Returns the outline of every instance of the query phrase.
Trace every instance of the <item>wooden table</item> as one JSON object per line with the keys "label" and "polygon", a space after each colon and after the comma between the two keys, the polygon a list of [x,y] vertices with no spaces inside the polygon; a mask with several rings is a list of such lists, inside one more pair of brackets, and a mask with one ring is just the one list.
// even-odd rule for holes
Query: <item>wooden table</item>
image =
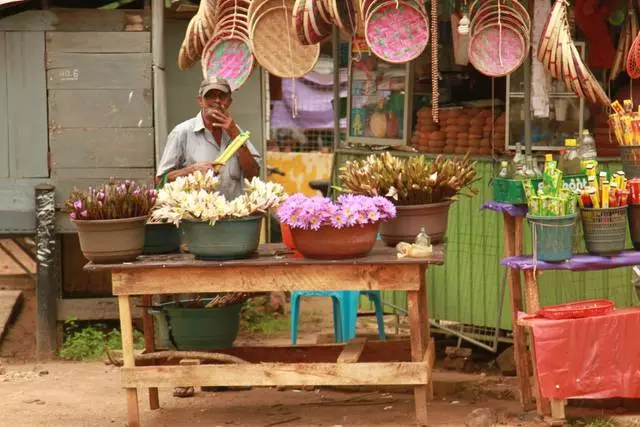
{"label": "wooden table", "polygon": [[[432,392],[431,375],[435,357],[435,347],[430,335],[427,298],[426,271],[428,264],[444,264],[444,247],[435,245],[433,255],[425,259],[397,258],[395,249],[378,244],[367,257],[349,260],[311,260],[297,257],[281,245],[262,245],[256,258],[221,262],[195,260],[192,255],[182,254],[139,257],[136,262],[110,265],[87,264],[86,270],[111,270],[113,292],[118,298],[123,348],[122,384],[126,389],[129,427],[140,426],[137,388],[149,388],[151,410],[159,407],[157,387],[196,386],[304,386],[405,385],[414,386],[415,410],[418,425],[427,425],[427,401]],[[394,341],[380,343],[355,340],[343,345],[280,347],[236,347],[215,352],[241,357],[251,364],[218,364],[182,365],[168,359],[151,362],[135,359],[130,297],[141,295],[148,304],[154,294],[287,291],[294,290],[391,290],[408,292],[408,314],[410,325],[410,342]],[[149,314],[144,317],[146,352],[154,352],[153,327]]]}
{"label": "wooden table", "polygon": [[[518,276],[519,282],[520,271],[524,273],[525,280],[526,314],[534,315],[540,310],[539,293],[537,282],[538,274],[543,271],[557,270],[578,271],[597,271],[632,266],[640,264],[640,251],[626,251],[614,257],[603,257],[584,254],[575,255],[569,261],[558,263],[550,263],[542,261],[536,261],[530,256],[514,256],[503,259],[502,264],[509,268],[514,276]],[[542,416],[550,414],[554,423],[562,423],[565,418],[565,401],[559,400],[551,400],[539,398],[537,402],[538,414]],[[535,349],[531,346],[530,356],[534,369],[536,373],[536,360]],[[518,355],[518,365],[529,361],[526,353]],[[517,321],[518,328],[530,327],[530,323],[525,320]],[[520,381],[521,389],[525,387],[522,375]],[[540,393],[540,387],[537,392]]]}

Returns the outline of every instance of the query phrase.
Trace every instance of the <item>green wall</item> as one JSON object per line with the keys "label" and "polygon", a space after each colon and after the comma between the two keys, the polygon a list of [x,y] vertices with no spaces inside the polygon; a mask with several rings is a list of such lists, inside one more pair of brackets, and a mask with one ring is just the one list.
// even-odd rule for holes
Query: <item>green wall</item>
{"label": "green wall", "polygon": [[[455,321],[478,326],[496,327],[500,286],[504,269],[499,265],[503,252],[503,222],[501,213],[481,210],[483,203],[492,200],[492,189],[489,184],[494,169],[490,160],[479,160],[477,167],[480,180],[476,185],[480,192],[477,196],[471,199],[463,197],[452,206],[449,216],[445,265],[433,267],[428,270],[430,318],[434,319]],[[631,280],[632,272],[630,267],[600,272],[579,273],[565,272],[546,272],[539,275],[540,304],[549,305],[588,298],[609,298],[615,300],[617,308],[637,304],[637,298]],[[406,309],[406,295],[398,292],[384,292],[384,300]],[[500,325],[501,329],[511,329],[509,297],[507,293]],[[529,226],[525,224],[525,251],[530,254],[531,242]],[[337,166],[357,156],[353,154],[338,154],[336,160]],[[615,171],[621,168],[620,163],[604,164],[605,169]],[[577,236],[578,250],[585,251],[581,236]]]}

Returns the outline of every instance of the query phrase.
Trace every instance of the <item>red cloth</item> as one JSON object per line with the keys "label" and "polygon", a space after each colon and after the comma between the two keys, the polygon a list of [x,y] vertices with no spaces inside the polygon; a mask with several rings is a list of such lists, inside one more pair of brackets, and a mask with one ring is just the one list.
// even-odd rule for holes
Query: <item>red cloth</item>
{"label": "red cloth", "polygon": [[576,22],[584,34],[588,48],[588,63],[590,67],[610,69],[613,65],[616,53],[613,41],[610,35],[606,20],[615,4],[613,1],[581,0],[576,0],[576,4],[574,9]]}
{"label": "red cloth", "polygon": [[581,398],[640,398],[640,308],[618,309],[606,315],[579,319],[561,320],[536,319],[530,320],[535,341],[536,363],[538,379],[543,397],[554,399]]}

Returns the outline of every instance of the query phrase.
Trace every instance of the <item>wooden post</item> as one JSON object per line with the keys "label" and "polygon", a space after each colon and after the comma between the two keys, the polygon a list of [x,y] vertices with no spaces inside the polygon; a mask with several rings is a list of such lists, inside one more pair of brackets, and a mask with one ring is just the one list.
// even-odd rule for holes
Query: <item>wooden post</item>
{"label": "wooden post", "polygon": [[47,359],[54,356],[57,345],[57,333],[56,329],[57,315],[57,300],[59,277],[59,259],[55,231],[55,210],[54,187],[48,184],[42,184],[35,187],[36,231],[35,235],[36,245],[37,268],[36,291],[37,321],[36,343],[38,359]]}
{"label": "wooden post", "polygon": [[[410,328],[411,358],[413,362],[422,362],[424,358],[427,343],[423,340],[424,334],[424,328],[421,315],[422,311],[420,307],[421,294],[423,289],[416,291],[408,291],[408,313]],[[427,401],[429,397],[429,385],[414,386],[414,395],[417,426],[427,426]]]}
{"label": "wooden post", "polygon": [[[153,319],[149,311],[152,304],[152,296],[148,295],[142,296],[143,314],[142,316],[143,320],[143,327],[145,343],[145,353],[151,353],[155,352],[155,339]],[[153,387],[149,389],[149,404],[152,411],[160,408],[159,402],[158,387]]]}
{"label": "wooden post", "polygon": [[152,16],[152,39],[153,83],[154,128],[155,152],[156,165],[159,163],[164,150],[165,143],[168,133],[167,114],[166,110],[167,100],[164,55],[164,0],[152,0],[151,10]]}
{"label": "wooden post", "polygon": [[[523,309],[521,278],[519,269],[509,269],[508,275],[508,279],[511,297],[510,303],[511,309],[511,316],[514,339],[514,354],[516,369],[520,385],[520,401],[524,411],[532,409],[532,405],[533,399],[531,391],[531,384],[529,372],[529,359],[526,344],[526,337],[524,327],[518,326],[517,319],[517,313]],[[503,213],[503,219],[504,233],[505,257],[521,255],[523,251],[522,232],[522,217],[513,217],[507,213]]]}
{"label": "wooden post", "polygon": [[[529,314],[535,314],[540,308],[539,298],[537,284],[537,273],[530,269],[524,270],[525,278],[526,312]],[[540,386],[537,377],[535,342],[535,339],[531,333],[531,347],[530,351],[534,377],[534,382],[537,392],[536,406],[538,415],[544,416],[550,414],[550,405],[549,400],[542,397]]]}
{"label": "wooden post", "polygon": [[[133,328],[129,295],[118,295],[119,311],[123,352],[123,364],[124,368],[135,368],[135,363],[133,336]],[[128,427],[140,427],[139,412],[136,388],[126,388],[127,404],[127,413]]]}

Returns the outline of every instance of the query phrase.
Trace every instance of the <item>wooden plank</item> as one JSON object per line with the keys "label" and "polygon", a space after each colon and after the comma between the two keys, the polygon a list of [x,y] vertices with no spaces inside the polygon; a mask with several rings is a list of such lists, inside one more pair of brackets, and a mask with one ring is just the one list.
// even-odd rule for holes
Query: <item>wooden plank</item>
{"label": "wooden plank", "polygon": [[48,88],[53,89],[151,89],[151,53],[101,54],[61,53],[53,53],[47,57],[46,63]]}
{"label": "wooden plank", "polygon": [[5,333],[8,328],[8,324],[12,318],[22,299],[22,291],[16,290],[0,290],[0,343]]}
{"label": "wooden plank", "polygon": [[143,28],[149,28],[149,16],[140,10],[127,10],[123,9],[109,10],[69,8],[55,8],[47,10],[31,10],[7,17],[0,20],[0,31],[72,31],[115,32],[124,31],[127,25],[142,20]]}
{"label": "wooden plank", "polygon": [[189,385],[224,386],[300,386],[399,385],[412,385],[425,384],[429,381],[426,362],[388,362],[386,363],[320,363],[288,364],[272,363],[232,365],[161,366],[152,366],[131,368],[125,367],[121,369],[122,386],[127,387],[172,387]]}
{"label": "wooden plank", "polygon": [[206,269],[200,268],[182,268],[171,271],[160,268],[144,270],[114,270],[112,276],[114,295],[126,295],[215,292],[249,292],[305,290],[376,290],[380,289],[409,290],[417,285],[416,268],[399,265],[376,266],[372,265],[335,265],[330,268],[320,265],[258,265],[254,267],[232,266]]}
{"label": "wooden plank", "polygon": [[8,115],[9,145],[9,175],[16,178],[23,178],[48,177],[48,132],[46,120],[47,115],[46,106],[46,81],[42,64],[44,57],[44,34],[40,32],[7,32],[6,36],[7,58],[7,96],[9,108]]}
{"label": "wooden plank", "polygon": [[147,53],[151,52],[150,33],[146,32],[48,32],[46,35],[46,42],[47,54],[63,52],[70,53]]}
{"label": "wooden plank", "polygon": [[[118,319],[118,310],[117,299],[114,297],[105,297],[103,298],[71,298],[59,299],[57,303],[57,320],[62,322],[74,318],[80,320],[113,320]],[[132,316],[135,318],[142,318],[143,314],[143,309],[141,306],[141,300],[137,298],[132,298]]]}
{"label": "wooden plank", "polygon": [[[84,298],[111,297],[111,276],[110,272],[88,272],[82,268],[88,261],[82,253],[80,246],[78,235],[74,233],[61,236],[62,253],[64,253],[62,260],[62,291],[61,296],[64,298],[69,298],[72,305],[75,298]],[[65,314],[64,321],[71,316]],[[114,306],[114,313],[117,313],[116,307]]]}
{"label": "wooden plank", "polygon": [[155,176],[155,168],[121,168],[115,167],[113,168],[75,168],[71,169],[63,168],[53,168],[51,171],[51,179],[54,181],[68,181],[84,179],[101,179],[105,180],[110,178],[119,179],[133,179],[148,182]]}
{"label": "wooden plank", "polygon": [[[152,353],[156,351],[155,342],[153,318],[149,310],[143,308],[143,328],[145,344],[145,353]],[[158,388],[153,387],[149,389],[149,406],[151,410],[160,409]],[[152,304],[152,296],[148,295],[142,297],[142,305],[149,308]]]}
{"label": "wooden plank", "polygon": [[48,102],[49,112],[49,127],[53,133],[61,128],[107,128],[118,127],[141,128],[151,128],[153,124],[152,99],[153,95],[151,89],[120,89],[118,90],[50,90]]}
{"label": "wooden plank", "polygon": [[36,185],[51,182],[47,179],[0,179],[0,211],[16,211],[23,212],[27,211],[31,212],[35,211],[35,206],[34,189]]}
{"label": "wooden plank", "polygon": [[[413,362],[423,361],[427,344],[424,341],[424,334],[421,316],[420,299],[420,288],[416,290],[408,292],[408,312],[410,331],[411,353]],[[427,402],[429,395],[429,388],[422,383],[414,388],[414,398],[416,417],[418,425],[427,425]],[[428,365],[424,363],[425,373],[428,373]]]}
{"label": "wooden plank", "polygon": [[357,363],[364,350],[366,342],[366,338],[355,338],[347,343],[338,358],[337,363]]}
{"label": "wooden plank", "polygon": [[8,116],[9,106],[8,102],[7,71],[6,36],[4,32],[0,32],[0,178],[7,178],[9,175],[9,129]]}
{"label": "wooden plank", "polygon": [[62,129],[50,132],[50,145],[52,164],[52,168],[106,168],[152,168],[154,164],[154,145],[152,129],[118,128],[109,128],[87,129],[75,128],[77,129]]}
{"label": "wooden plank", "polygon": [[565,408],[566,400],[552,399],[550,400],[551,414],[551,425],[565,425],[566,421]]}

